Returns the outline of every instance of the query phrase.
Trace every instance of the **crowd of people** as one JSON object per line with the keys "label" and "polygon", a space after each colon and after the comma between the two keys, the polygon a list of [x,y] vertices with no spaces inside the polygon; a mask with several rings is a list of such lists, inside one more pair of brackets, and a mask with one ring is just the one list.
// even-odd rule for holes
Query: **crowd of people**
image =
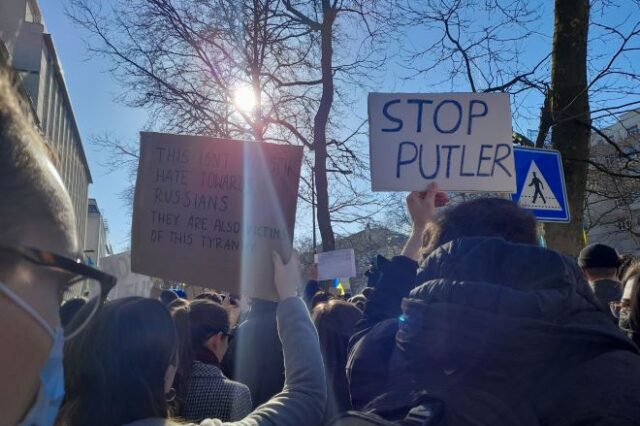
{"label": "crowd of people", "polygon": [[[115,278],[80,263],[71,200],[54,166],[56,158],[25,117],[7,73],[0,73],[0,342],[0,425],[80,426],[227,425],[528,425],[640,425],[640,295],[638,288],[640,261],[620,258],[613,248],[597,244],[586,247],[577,259],[540,247],[535,217],[509,200],[485,197],[440,209],[449,201],[435,184],[407,196],[407,208],[414,228],[401,254],[391,259],[378,256],[367,273],[368,287],[359,295],[338,296],[312,280],[302,292],[299,256],[283,259],[273,252],[274,278],[279,301],[251,300],[248,311],[233,297],[211,291],[189,300],[168,290],[158,299],[136,297],[108,300]],[[99,290],[90,298],[63,299],[66,289],[81,278],[99,282]]]}

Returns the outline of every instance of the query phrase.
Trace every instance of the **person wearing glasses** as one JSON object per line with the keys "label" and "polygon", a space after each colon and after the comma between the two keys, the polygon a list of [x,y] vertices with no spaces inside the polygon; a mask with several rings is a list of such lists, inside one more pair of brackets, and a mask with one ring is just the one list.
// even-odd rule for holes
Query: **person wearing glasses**
{"label": "person wearing glasses", "polygon": [[215,418],[225,421],[241,420],[252,411],[251,395],[249,389],[246,385],[227,379],[220,369],[220,362],[227,351],[232,334],[229,313],[222,305],[210,300],[201,299],[171,310],[177,328],[179,340],[179,364],[174,386],[176,393],[175,403],[179,417],[192,421],[201,421],[206,418]]}
{"label": "person wearing glasses", "polygon": [[[49,426],[53,423],[64,395],[64,386],[62,352],[65,339],[72,339],[92,318],[115,283],[115,278],[82,264],[79,260],[73,209],[70,198],[52,162],[53,156],[41,136],[25,117],[8,70],[0,65],[0,340],[2,344],[0,352],[0,425],[28,425]],[[73,328],[62,328],[58,313],[63,301],[86,294],[93,299],[82,321],[73,321]]]}

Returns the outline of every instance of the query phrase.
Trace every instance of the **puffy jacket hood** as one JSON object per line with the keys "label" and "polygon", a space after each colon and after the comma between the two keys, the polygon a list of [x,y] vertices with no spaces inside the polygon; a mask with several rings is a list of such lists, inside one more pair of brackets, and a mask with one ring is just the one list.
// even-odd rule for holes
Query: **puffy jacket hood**
{"label": "puffy jacket hood", "polygon": [[510,243],[498,238],[469,238],[451,242],[439,248],[426,259],[423,270],[418,275],[419,281],[425,283],[415,288],[403,302],[404,319],[397,342],[416,341],[408,336],[420,332],[427,352],[436,359],[447,360],[464,357],[525,362],[556,359],[577,344],[584,351],[591,347],[595,348],[637,350],[608,319],[599,307],[575,261],[556,252],[535,246]]}

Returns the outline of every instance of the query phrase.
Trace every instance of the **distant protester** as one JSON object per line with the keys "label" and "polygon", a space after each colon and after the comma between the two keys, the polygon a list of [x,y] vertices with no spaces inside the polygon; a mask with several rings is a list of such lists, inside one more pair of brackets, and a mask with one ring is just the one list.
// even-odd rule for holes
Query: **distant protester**
{"label": "distant protester", "polygon": [[220,304],[206,299],[200,299],[171,310],[177,327],[180,345],[179,356],[180,362],[174,383],[176,394],[177,415],[187,420],[198,422],[208,418],[215,418],[225,421],[233,421],[242,419],[251,412],[252,406],[250,392],[247,386],[227,379],[220,369],[220,363],[228,349],[229,341],[232,337],[229,314]]}
{"label": "distant protester", "polygon": [[251,392],[251,398],[254,408],[267,401],[281,390],[285,382],[283,349],[278,336],[277,316],[278,304],[274,302],[258,299],[253,299],[245,321],[237,327],[229,348],[222,362],[222,370],[226,376],[248,386]]}
{"label": "distant protester", "polygon": [[[178,338],[175,324],[168,310],[159,300],[134,297],[108,302],[92,323],[65,347],[65,372],[67,396],[57,421],[58,426],[175,426],[188,424],[171,420],[170,402],[176,394],[172,386],[180,361]],[[285,265],[276,253],[274,257],[275,280],[278,297],[277,320],[285,356],[285,385],[279,394],[238,422],[223,422],[218,419],[205,419],[200,426],[318,425],[321,421],[326,397],[326,385],[317,335],[304,303],[297,296],[300,274],[297,254]]]}
{"label": "distant protester", "polygon": [[437,193],[437,186],[431,184],[425,193],[411,193],[406,201],[414,228],[402,254],[394,258],[383,269],[351,340],[347,370],[353,406],[365,413],[394,421],[407,421],[418,418],[426,424],[443,425],[472,424],[497,426],[532,425],[640,424],[640,356],[637,349],[604,314],[575,261],[568,257],[538,246],[535,218],[509,200],[490,198],[470,201],[450,208],[438,215],[436,209],[446,197]]}
{"label": "distant protester", "polygon": [[610,305],[620,302],[623,295],[622,284],[618,278],[618,274],[621,263],[620,257],[615,249],[609,246],[597,243],[586,246],[580,253],[578,258],[578,262],[590,286],[599,302],[601,307],[607,314],[613,322],[617,323],[618,321],[611,312]]}
{"label": "distant protester", "polygon": [[312,319],[318,331],[320,345],[323,357],[327,381],[328,395],[325,413],[325,420],[327,421],[352,408],[345,368],[348,355],[348,344],[356,324],[362,318],[362,312],[352,304],[341,300],[331,300],[315,307],[312,313]]}

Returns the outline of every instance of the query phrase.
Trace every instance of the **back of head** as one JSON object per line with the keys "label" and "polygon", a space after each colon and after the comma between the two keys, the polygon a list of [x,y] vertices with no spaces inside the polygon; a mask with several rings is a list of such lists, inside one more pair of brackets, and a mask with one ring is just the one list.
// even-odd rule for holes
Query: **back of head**
{"label": "back of head", "polygon": [[425,255],[431,252],[437,247],[454,240],[466,237],[498,237],[510,242],[536,245],[538,241],[535,217],[512,201],[500,198],[480,198],[456,205],[443,212],[436,220],[427,227],[424,238]]}
{"label": "back of head", "polygon": [[617,280],[617,275],[621,262],[619,255],[615,249],[607,245],[599,243],[595,243],[587,246],[581,250],[578,259],[578,264],[585,272],[589,281],[593,281],[603,279]]}
{"label": "back of head", "polygon": [[151,417],[167,417],[169,408],[165,396],[165,379],[169,366],[175,364],[177,340],[175,326],[169,313],[162,303],[154,299],[131,297],[108,302],[85,329],[65,346],[65,376],[66,400],[60,412],[59,423],[68,426],[95,425],[116,426]]}
{"label": "back of head", "polygon": [[221,305],[223,302],[223,298],[224,297],[219,294],[212,292],[205,292],[198,294],[195,298],[195,300],[208,300],[216,303]]}
{"label": "back of head", "polygon": [[205,299],[199,299],[183,305],[172,305],[171,313],[174,319],[178,333],[179,343],[179,357],[180,361],[174,384],[176,391],[178,407],[178,412],[185,398],[191,376],[194,360],[200,360],[211,359],[212,355],[205,346],[205,342],[214,335],[221,332],[226,333],[230,332],[230,320],[227,310],[218,303]]}
{"label": "back of head", "polygon": [[316,306],[312,312],[312,318],[317,329],[328,383],[335,399],[329,399],[329,405],[335,404],[342,411],[350,408],[350,400],[345,369],[348,355],[348,344],[356,324],[362,317],[362,312],[353,304],[340,300],[334,299]]}
{"label": "back of head", "polygon": [[318,291],[311,299],[310,303],[309,304],[309,308],[313,311],[319,304],[328,302],[330,300],[334,298],[334,297],[331,293],[323,291]]}
{"label": "back of head", "polygon": [[171,290],[166,289],[161,292],[160,296],[160,300],[165,306],[169,306],[173,301],[179,299],[179,296],[172,290]]}

